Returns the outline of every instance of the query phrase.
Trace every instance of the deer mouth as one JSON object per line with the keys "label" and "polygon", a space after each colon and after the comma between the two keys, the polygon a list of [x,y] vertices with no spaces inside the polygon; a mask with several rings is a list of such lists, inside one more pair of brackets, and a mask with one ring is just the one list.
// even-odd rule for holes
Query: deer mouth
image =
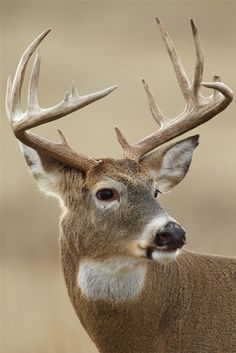
{"label": "deer mouth", "polygon": [[160,249],[162,248],[156,248],[155,251],[166,252],[174,252],[178,250],[177,246],[176,248],[168,248],[164,249],[166,248]]}
{"label": "deer mouth", "polygon": [[165,246],[159,247],[154,244],[144,240],[140,240],[142,241],[136,242],[134,243],[131,249],[132,256],[133,256],[153,261],[162,262],[167,262],[173,260],[177,257],[181,250],[177,247],[171,246]]}
{"label": "deer mouth", "polygon": [[150,260],[158,262],[168,262],[174,260],[178,255],[180,251],[180,249],[178,248],[167,248],[163,249],[159,248],[151,248],[146,250],[147,258]]}
{"label": "deer mouth", "polygon": [[151,248],[146,249],[147,258],[148,258],[152,260],[153,260],[153,256],[156,257],[156,256],[154,255],[159,253],[163,255],[166,254],[166,255],[171,254],[173,255],[174,254],[180,249],[176,248],[159,248],[155,247],[154,249],[153,247]]}

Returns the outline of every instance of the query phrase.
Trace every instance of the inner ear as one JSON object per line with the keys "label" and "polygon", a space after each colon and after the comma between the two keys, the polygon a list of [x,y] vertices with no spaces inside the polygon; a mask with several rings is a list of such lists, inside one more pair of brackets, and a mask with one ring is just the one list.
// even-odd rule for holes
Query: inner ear
{"label": "inner ear", "polygon": [[147,170],[157,183],[157,186],[160,191],[164,193],[171,190],[175,186],[185,177],[190,166],[193,154],[194,151],[198,144],[199,135],[195,135],[168,146],[160,150],[155,151],[146,155],[142,158],[140,162],[143,167]]}

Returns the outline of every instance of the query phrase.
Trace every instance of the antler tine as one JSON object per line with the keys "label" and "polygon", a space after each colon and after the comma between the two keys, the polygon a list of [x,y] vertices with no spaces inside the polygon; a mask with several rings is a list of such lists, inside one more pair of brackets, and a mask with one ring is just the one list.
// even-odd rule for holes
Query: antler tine
{"label": "antler tine", "polygon": [[[233,93],[230,88],[220,81],[219,76],[214,76],[213,81],[208,83],[202,82],[203,69],[204,63],[203,50],[197,28],[193,20],[191,20],[191,25],[194,39],[196,54],[196,62],[194,72],[193,86],[189,82],[172,41],[162,23],[159,19],[156,19],[159,26],[170,57],[172,61],[181,90],[185,97],[187,105],[183,112],[176,118],[169,120],[165,117],[156,103],[147,85],[144,80],[144,87],[148,97],[150,110],[154,118],[161,128],[138,142],[133,144],[129,144],[120,130],[116,127],[117,137],[124,151],[124,158],[127,158],[139,161],[142,156],[159,146],[175,138],[208,121],[225,109],[231,102],[233,98]],[[205,97],[199,94],[200,85],[213,89],[214,93],[209,97]]]}
{"label": "antler tine", "polygon": [[[233,92],[227,85],[222,82],[218,81],[214,81],[216,82],[202,82],[201,85],[205,87],[214,89],[214,93],[217,92],[221,93],[221,95],[219,95],[213,94],[212,105],[213,105],[212,109],[215,105],[215,108],[219,110],[219,111],[216,112],[215,115],[222,111],[223,110],[232,102],[233,98]],[[215,76],[218,77],[219,79],[219,76]]]}
{"label": "antler tine", "polygon": [[37,49],[37,51],[33,67],[31,75],[30,80],[28,95],[28,113],[32,115],[34,111],[38,108],[38,104],[37,91],[39,79],[40,67],[41,59],[39,51]]}
{"label": "antler tine", "polygon": [[184,68],[175,47],[173,42],[170,37],[164,25],[158,17],[156,17],[156,21],[158,25],[164,42],[170,58],[172,62],[173,66],[181,91],[187,102],[189,101],[191,94],[191,85],[187,76]]}
{"label": "antler tine", "polygon": [[27,64],[30,58],[46,35],[51,31],[51,29],[47,29],[38,36],[31,44],[26,50],[22,56],[16,71],[16,73],[13,81],[11,93],[11,109],[13,113],[18,112],[22,112],[20,98],[21,100],[21,90],[24,78],[24,75]]}
{"label": "antler tine", "polygon": [[148,99],[149,103],[149,107],[152,115],[154,119],[160,126],[161,127],[165,125],[168,121],[168,120],[165,116],[161,111],[152,94],[147,84],[144,79],[142,80]]}
{"label": "antler tine", "polygon": [[198,99],[198,96],[201,83],[203,74],[204,66],[204,54],[203,49],[198,31],[197,27],[193,19],[190,20],[194,40],[196,55],[196,62],[194,71],[194,75],[192,88],[193,92],[193,99]]}
{"label": "antler tine", "polygon": [[80,169],[86,171],[93,165],[97,163],[94,159],[85,156],[74,151],[69,145],[63,133],[59,131],[62,141],[60,144],[51,142],[28,131],[32,128],[60,118],[93,102],[106,96],[118,87],[113,86],[106,89],[83,96],[79,96],[75,82],[72,83],[71,94],[67,93],[62,101],[55,106],[45,109],[39,107],[38,103],[37,92],[40,68],[40,53],[37,51],[30,79],[28,95],[28,106],[26,112],[23,112],[21,106],[21,89],[27,64],[30,58],[46,35],[50,32],[50,28],[39,35],[24,52],[21,58],[12,84],[10,78],[8,79],[6,99],[6,110],[14,132],[18,139],[25,144],[46,155],[66,164]]}

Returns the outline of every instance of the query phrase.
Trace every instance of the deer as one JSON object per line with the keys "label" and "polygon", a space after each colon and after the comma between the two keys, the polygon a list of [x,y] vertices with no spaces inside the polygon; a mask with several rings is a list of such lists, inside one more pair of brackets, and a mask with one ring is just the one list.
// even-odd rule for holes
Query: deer
{"label": "deer", "polygon": [[[100,353],[236,353],[236,262],[235,258],[198,253],[185,249],[186,231],[176,220],[167,213],[159,203],[158,196],[172,190],[185,176],[190,166],[194,150],[198,146],[199,134],[166,145],[162,145],[208,121],[221,112],[231,103],[233,96],[232,90],[215,75],[212,82],[202,82],[204,62],[203,48],[195,21],[190,21],[195,46],[196,60],[192,83],[187,76],[176,49],[163,23],[157,17],[156,22],[169,55],[182,93],[186,102],[185,110],[178,116],[169,120],[162,112],[145,80],[143,82],[150,110],[159,127],[156,131],[131,145],[119,128],[115,127],[117,138],[123,150],[123,157],[119,159],[109,158],[96,159],[74,151],[62,131],[58,130],[62,142],[55,143],[29,131],[33,128],[65,116],[103,98],[115,90],[115,86],[83,96],[79,95],[76,84],[72,83],[71,91],[66,93],[64,99],[55,106],[44,109],[39,106],[37,95],[40,66],[39,45],[51,29],[44,31],[31,43],[22,56],[13,79],[8,79],[6,99],[6,110],[13,132],[18,139],[27,164],[39,187],[45,193],[58,198],[62,209],[59,243],[62,268],[69,297],[80,321]],[[21,90],[28,60],[36,52],[29,85],[27,110],[23,111],[21,104]],[[212,89],[213,93],[206,97],[200,93],[201,86]]]}

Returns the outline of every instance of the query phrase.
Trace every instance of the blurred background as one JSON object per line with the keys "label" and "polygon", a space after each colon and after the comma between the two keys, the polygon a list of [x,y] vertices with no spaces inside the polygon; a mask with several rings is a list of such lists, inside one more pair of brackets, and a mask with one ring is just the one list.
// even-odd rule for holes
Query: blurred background
{"label": "blurred background", "polygon": [[[120,88],[106,98],[66,117],[36,129],[38,133],[53,140],[58,140],[56,128],[62,129],[75,149],[93,157],[121,157],[121,151],[112,128],[117,124],[131,142],[140,139],[157,128],[150,114],[144,90],[141,83],[143,77],[147,80],[163,111],[170,119],[182,111],[184,104],[172,67],[154,20],[157,15],[164,21],[176,45],[188,74],[192,76],[195,59],[189,19],[194,17],[199,28],[205,51],[205,66],[204,81],[211,81],[214,74],[220,74],[224,82],[236,91],[235,63],[236,55],[235,2],[220,1],[190,2],[173,1],[81,2],[36,2],[8,1],[1,4],[1,200],[1,258],[2,266],[1,285],[2,353],[95,353],[97,350],[81,326],[68,299],[60,266],[58,250],[58,222],[60,211],[56,201],[46,197],[39,192],[33,179],[29,175],[24,161],[6,118],[4,108],[4,98],[7,76],[14,73],[22,52],[40,32],[49,27],[53,30],[41,45],[42,62],[39,91],[40,106],[47,107],[57,104],[69,89],[73,79],[78,81],[80,95],[85,94],[117,84]],[[160,198],[162,204],[188,231],[187,247],[194,251],[232,256],[235,255],[236,197],[235,183],[236,177],[236,163],[235,159],[236,145],[235,131],[236,125],[236,109],[234,101],[228,109],[205,125],[196,129],[187,135],[200,133],[200,145],[195,154],[191,168],[186,178],[172,193]],[[23,95],[23,106],[26,106],[26,90],[30,69],[29,65]],[[209,95],[210,91],[204,88],[203,93]]]}

